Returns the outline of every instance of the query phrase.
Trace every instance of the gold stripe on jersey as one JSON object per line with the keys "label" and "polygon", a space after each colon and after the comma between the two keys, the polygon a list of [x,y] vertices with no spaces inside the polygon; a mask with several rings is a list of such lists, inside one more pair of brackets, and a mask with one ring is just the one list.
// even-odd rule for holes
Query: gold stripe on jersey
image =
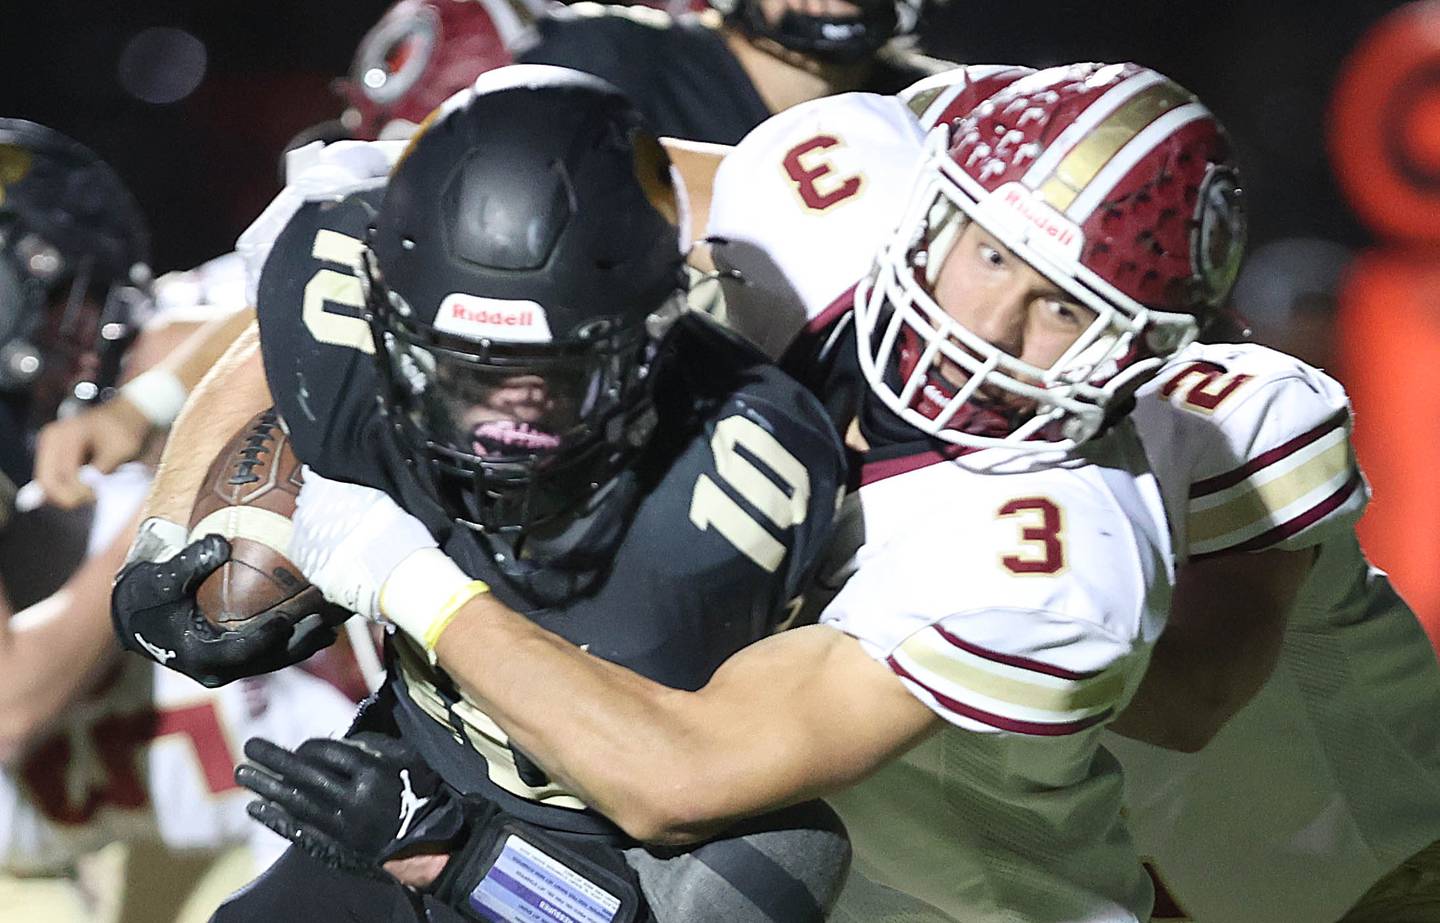
{"label": "gold stripe on jersey", "polygon": [[[1269,465],[1225,491],[1192,499],[1189,505],[1187,536],[1193,551],[1203,551],[1226,537],[1247,538],[1256,525],[1274,526],[1295,518],[1321,502],[1352,475],[1354,465],[1346,428],[1339,427],[1287,458]],[[1291,507],[1317,493],[1321,494],[1299,508]]]}
{"label": "gold stripe on jersey", "polygon": [[1145,128],[1166,112],[1190,101],[1190,95],[1180,87],[1168,81],[1162,81],[1138,93],[1105,118],[1061,160],[1050,177],[1041,184],[1037,191],[1048,203],[1059,211],[1064,212],[1116,154]]}
{"label": "gold stripe on jersey", "polygon": [[897,648],[908,666],[922,680],[939,679],[946,685],[941,690],[957,698],[956,691],[962,690],[979,695],[990,701],[990,710],[997,704],[1027,709],[1025,717],[1031,720],[1072,720],[1080,713],[1091,713],[1112,706],[1124,693],[1125,675],[1123,670],[1113,669],[1082,679],[1071,679],[997,662],[955,647],[932,628],[914,634]]}
{"label": "gold stripe on jersey", "polygon": [[[462,692],[462,700],[453,706],[454,713],[461,719],[467,743],[486,761],[488,776],[493,783],[522,798],[548,805],[573,809],[585,809],[586,805],[566,789],[556,783],[541,787],[531,787],[521,780],[508,744],[508,736]],[[400,667],[411,699],[430,717],[452,732],[453,728],[444,700],[436,689],[436,674],[426,658],[409,639],[397,634],[394,639]]]}

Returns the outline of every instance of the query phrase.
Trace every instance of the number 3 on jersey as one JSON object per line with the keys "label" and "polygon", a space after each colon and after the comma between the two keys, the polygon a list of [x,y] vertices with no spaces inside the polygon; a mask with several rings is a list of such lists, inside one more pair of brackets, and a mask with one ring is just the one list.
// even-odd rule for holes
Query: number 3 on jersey
{"label": "number 3 on jersey", "polygon": [[1009,501],[1000,508],[996,516],[1000,518],[1018,517],[1021,525],[1019,536],[1022,547],[1021,552],[1002,555],[1001,563],[1007,570],[1020,575],[1053,575],[1061,571],[1065,565],[1062,510],[1052,501],[1043,497],[1032,497]]}
{"label": "number 3 on jersey", "polygon": [[[704,473],[696,479],[690,507],[690,520],[701,531],[713,529],[765,571],[774,572],[783,560],[787,547],[770,533],[760,521],[731,495],[736,495],[781,531],[806,520],[811,483],[804,465],[768,432],[750,419],[738,415],[725,418],[716,425],[711,444],[717,474],[724,487]],[[785,485],[784,489],[751,461],[747,454],[767,467]]]}

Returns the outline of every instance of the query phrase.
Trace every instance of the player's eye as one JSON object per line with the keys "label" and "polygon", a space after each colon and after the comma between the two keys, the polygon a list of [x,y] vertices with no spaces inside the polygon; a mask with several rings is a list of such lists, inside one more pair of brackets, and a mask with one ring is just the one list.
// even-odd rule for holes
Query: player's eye
{"label": "player's eye", "polygon": [[982,243],[977,246],[977,252],[981,262],[993,268],[1003,268],[1007,263],[1005,255],[995,248]]}
{"label": "player's eye", "polygon": [[1069,301],[1053,298],[1045,298],[1042,303],[1042,310],[1059,325],[1069,328],[1082,328],[1087,326],[1095,319],[1096,315],[1094,311]]}

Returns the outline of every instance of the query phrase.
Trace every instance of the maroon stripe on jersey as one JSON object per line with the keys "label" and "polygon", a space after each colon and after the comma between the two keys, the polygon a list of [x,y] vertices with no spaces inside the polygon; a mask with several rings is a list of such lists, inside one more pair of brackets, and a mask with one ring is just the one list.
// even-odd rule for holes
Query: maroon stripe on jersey
{"label": "maroon stripe on jersey", "polygon": [[931,627],[948,643],[977,657],[1006,665],[1063,679],[1077,681],[1089,679],[1099,675],[1104,671],[1075,672],[1046,663],[1022,657],[989,650],[964,640],[945,629],[942,625],[936,624]]}
{"label": "maroon stripe on jersey", "polygon": [[998,715],[953,699],[929,686],[907,671],[891,656],[886,663],[897,676],[918,686],[935,698],[939,704],[947,710],[1005,731],[1036,736],[1065,736],[1087,729],[1105,721],[1113,714],[1113,708],[1108,708],[1101,712],[1083,719],[1067,722],[1050,723],[1025,721]]}
{"label": "maroon stripe on jersey", "polygon": [[861,467],[860,485],[863,486],[938,463],[952,460],[953,455],[948,457],[940,451],[929,450],[921,453],[873,462],[865,464]]}
{"label": "maroon stripe on jersey", "polygon": [[1344,504],[1362,484],[1362,477],[1357,469],[1341,488],[1311,509],[1241,544],[1192,556],[1191,560],[1201,560],[1221,555],[1262,550],[1309,527]]}
{"label": "maroon stripe on jersey", "polygon": [[803,329],[803,335],[813,335],[825,329],[842,314],[853,307],[854,292],[860,283],[857,281],[829,304],[826,308],[806,323]]}
{"label": "maroon stripe on jersey", "polygon": [[1310,444],[1339,427],[1343,426],[1348,418],[1348,410],[1342,410],[1311,430],[1275,448],[1256,456],[1244,465],[1227,473],[1196,482],[1190,486],[1189,497],[1194,499],[1221,491],[1239,483],[1259,471]]}

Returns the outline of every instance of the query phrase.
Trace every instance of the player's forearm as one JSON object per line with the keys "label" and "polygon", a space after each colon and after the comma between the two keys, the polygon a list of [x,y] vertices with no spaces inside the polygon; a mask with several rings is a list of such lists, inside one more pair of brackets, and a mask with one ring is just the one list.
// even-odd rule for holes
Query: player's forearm
{"label": "player's forearm", "polygon": [[1273,550],[1251,555],[1233,555],[1186,564],[1178,574],[1169,623],[1155,646],[1147,672],[1129,706],[1109,728],[1115,732],[1159,747],[1193,753],[1204,747],[1233,715],[1249,702],[1269,678],[1278,659],[1289,614],[1314,558],[1314,548],[1300,551]]}
{"label": "player's forearm", "polygon": [[704,808],[690,803],[691,790],[704,783],[685,768],[703,762],[709,749],[702,728],[690,726],[685,700],[695,694],[670,689],[589,654],[510,611],[488,595],[471,602],[441,636],[436,648],[442,666],[509,736],[512,742],[576,795],[644,842],[682,842],[697,839],[723,826],[726,818],[707,817]]}
{"label": "player's forearm", "polygon": [[254,308],[243,308],[212,319],[197,328],[154,367],[165,369],[175,375],[187,389],[193,391],[206,374],[220,359],[255,320]]}
{"label": "player's forearm", "polygon": [[137,520],[121,532],[106,550],[87,559],[56,593],[16,614],[0,630],[0,762],[9,763],[22,754],[59,716],[94,685],[119,654],[110,625],[109,595],[114,573],[122,562]]}
{"label": "player's forearm", "polygon": [[195,388],[172,429],[166,444],[145,509],[145,516],[158,516],[181,523],[186,521],[205,473],[219,448],[248,420],[273,402],[264,375],[256,327],[252,323],[236,339]]}
{"label": "player's forearm", "polygon": [[642,841],[671,844],[691,842],[716,833],[737,820],[825,795],[855,783],[936,728],[936,718],[850,638],[822,626],[786,632],[755,643],[726,661],[703,689],[693,693],[670,689],[585,653],[512,612],[488,595],[472,601],[440,637],[436,649],[443,665],[525,753],[588,803]]}

